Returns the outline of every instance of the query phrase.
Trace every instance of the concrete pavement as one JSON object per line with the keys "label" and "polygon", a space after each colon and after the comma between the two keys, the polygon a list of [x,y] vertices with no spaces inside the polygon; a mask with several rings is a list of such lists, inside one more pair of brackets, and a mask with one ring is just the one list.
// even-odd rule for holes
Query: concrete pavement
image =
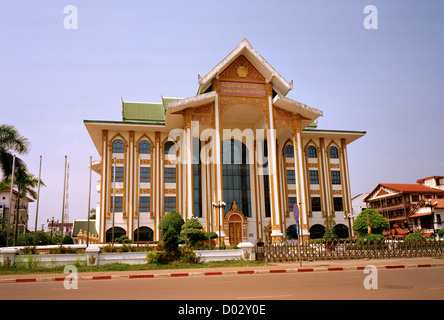
{"label": "concrete pavement", "polygon": [[[402,259],[372,259],[350,260],[307,261],[303,261],[302,267],[299,262],[275,263],[270,266],[240,267],[204,268],[182,269],[148,270],[132,271],[87,272],[78,273],[78,280],[94,280],[133,279],[167,277],[185,277],[222,276],[242,274],[291,273],[304,272],[333,272],[349,270],[362,270],[367,266],[371,265],[381,269],[425,268],[444,267],[444,259],[428,258],[404,258]],[[31,274],[9,275],[0,275],[0,283],[46,282],[51,281],[63,281],[68,274],[60,273],[52,274]]]}

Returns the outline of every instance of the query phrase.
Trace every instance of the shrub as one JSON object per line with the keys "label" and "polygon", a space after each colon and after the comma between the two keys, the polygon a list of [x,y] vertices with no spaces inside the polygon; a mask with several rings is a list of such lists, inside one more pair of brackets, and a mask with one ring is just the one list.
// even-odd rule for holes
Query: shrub
{"label": "shrub", "polygon": [[376,243],[376,244],[380,244],[384,243],[385,239],[385,238],[383,235],[379,234],[369,234],[371,235],[367,235],[364,239],[364,243],[368,243],[368,244],[372,245]]}
{"label": "shrub", "polygon": [[[205,234],[202,230],[203,228],[202,224],[195,219],[191,219],[186,222],[187,231],[187,236],[189,243],[190,246],[194,246],[198,241],[207,239],[207,238]],[[181,243],[185,242],[185,223],[181,228],[180,237]]]}
{"label": "shrub", "polygon": [[419,233],[411,233],[406,237],[405,242],[415,242],[424,241],[427,239],[424,236]]}
{"label": "shrub", "polygon": [[170,262],[167,256],[168,256],[166,251],[159,251],[156,250],[148,252],[146,259],[147,263],[162,264],[166,264]]}
{"label": "shrub", "polygon": [[441,228],[438,232],[438,234],[440,237],[444,237],[444,227],[442,230]]}
{"label": "shrub", "polygon": [[184,221],[180,214],[174,210],[170,210],[163,218],[163,230],[162,229],[162,223],[159,223],[158,229],[163,231],[164,232],[165,232],[171,227],[175,230],[176,234],[180,234],[181,229],[185,222]]}
{"label": "shrub", "polygon": [[132,240],[126,235],[122,235],[122,236],[116,239],[115,238],[116,243],[123,244],[127,244],[132,243]]}

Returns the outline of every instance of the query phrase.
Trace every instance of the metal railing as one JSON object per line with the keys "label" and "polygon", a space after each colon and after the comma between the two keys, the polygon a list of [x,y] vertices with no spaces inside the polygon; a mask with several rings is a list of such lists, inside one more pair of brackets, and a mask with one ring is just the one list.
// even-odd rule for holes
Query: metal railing
{"label": "metal railing", "polygon": [[376,240],[372,241],[360,240],[340,240],[334,241],[312,240],[298,245],[297,240],[286,241],[278,244],[266,243],[256,243],[255,250],[256,260],[271,262],[289,262],[302,260],[305,261],[332,260],[373,259],[382,259],[412,257],[432,257],[444,255],[444,240],[428,239],[424,241],[407,241],[404,239],[392,239],[384,241]]}

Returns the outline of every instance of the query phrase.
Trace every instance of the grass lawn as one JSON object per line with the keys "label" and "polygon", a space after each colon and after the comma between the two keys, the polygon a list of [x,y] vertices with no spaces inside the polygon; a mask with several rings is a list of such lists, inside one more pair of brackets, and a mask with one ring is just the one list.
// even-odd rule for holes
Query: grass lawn
{"label": "grass lawn", "polygon": [[[242,260],[227,260],[225,261],[220,261],[200,263],[193,263],[175,262],[167,264],[143,264],[133,265],[116,263],[98,266],[75,265],[78,272],[95,272],[118,271],[158,270],[171,269],[207,268],[230,267],[266,266],[272,265],[273,264],[258,261]],[[0,275],[23,274],[52,273],[64,273],[64,266],[50,268],[46,267],[38,267],[18,266],[6,267],[0,266]]]}

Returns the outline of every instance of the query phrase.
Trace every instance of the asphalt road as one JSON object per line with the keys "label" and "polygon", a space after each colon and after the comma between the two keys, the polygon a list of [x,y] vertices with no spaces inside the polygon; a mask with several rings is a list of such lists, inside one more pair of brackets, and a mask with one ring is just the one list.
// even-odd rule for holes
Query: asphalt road
{"label": "asphalt road", "polygon": [[[63,282],[11,283],[0,284],[0,300],[57,299],[71,300],[108,299],[191,300],[258,300],[341,299],[351,300],[358,299],[392,299],[403,300],[407,299],[444,300],[444,267],[383,270],[376,270],[377,273],[365,273],[361,271],[345,271],[323,272],[219,276],[113,280],[82,280],[77,282],[77,289],[66,290]],[[374,289],[366,289],[365,284],[369,287]]]}

